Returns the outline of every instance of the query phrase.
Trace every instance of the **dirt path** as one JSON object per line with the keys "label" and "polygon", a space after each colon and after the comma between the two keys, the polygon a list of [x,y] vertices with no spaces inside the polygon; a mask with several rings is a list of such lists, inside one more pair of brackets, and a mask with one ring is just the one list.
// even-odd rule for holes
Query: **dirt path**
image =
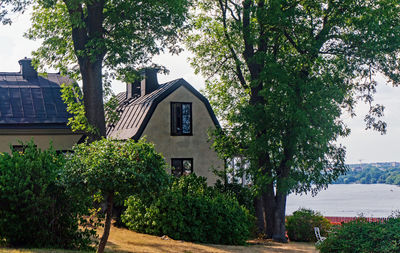
{"label": "dirt path", "polygon": [[106,252],[122,252],[136,252],[141,253],[145,252],[158,253],[176,253],[180,252],[185,253],[231,253],[229,252],[238,253],[273,253],[277,252],[282,253],[293,253],[297,252],[302,253],[309,253],[318,252],[312,243],[295,243],[281,244],[270,241],[251,241],[249,246],[236,246],[214,245],[198,244],[169,239],[163,239],[159,237],[136,233],[125,229],[121,229],[113,227],[107,244]]}

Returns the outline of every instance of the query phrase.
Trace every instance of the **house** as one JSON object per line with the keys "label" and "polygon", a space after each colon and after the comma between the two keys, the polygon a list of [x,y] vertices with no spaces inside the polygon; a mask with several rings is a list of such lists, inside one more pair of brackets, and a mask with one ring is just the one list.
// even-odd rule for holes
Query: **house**
{"label": "house", "polygon": [[222,169],[224,165],[223,160],[219,159],[216,153],[212,148],[209,140],[208,131],[217,128],[219,124],[207,99],[182,78],[162,84],[157,83],[157,70],[147,68],[142,74],[142,80],[131,84],[127,84],[126,91],[118,94],[120,118],[116,124],[107,127],[107,136],[113,138],[122,140],[132,138],[136,140],[144,136],[155,145],[155,149],[165,157],[167,163],[171,165],[171,173],[177,176],[193,173],[207,178],[209,184],[215,183],[216,177],[212,171],[214,169]]}
{"label": "house", "polygon": [[24,149],[19,141],[26,143],[32,139],[38,147],[43,149],[48,148],[51,141],[54,148],[61,151],[68,150],[82,138],[82,133],[73,133],[67,123],[70,116],[66,110],[66,106],[61,99],[60,86],[62,83],[69,84],[73,81],[55,73],[49,73],[46,77],[38,76],[38,74],[31,64],[31,59],[26,58],[19,61],[21,72],[0,72],[0,152],[10,152],[10,144],[16,149]]}
{"label": "house", "polygon": [[[163,154],[167,162],[172,168],[170,172],[177,176],[193,173],[207,178],[210,185],[217,180],[211,169],[222,169],[224,165],[223,160],[219,159],[208,140],[208,131],[220,126],[207,99],[182,78],[160,85],[157,80],[157,71],[152,69],[145,69],[142,81],[127,85],[126,91],[118,94],[120,118],[116,124],[107,127],[107,136],[116,139],[122,140],[132,138],[136,140],[144,136],[150,141],[154,143],[157,151]],[[32,66],[30,59],[25,58],[19,61],[21,72],[0,72],[0,152],[10,152],[10,144],[16,149],[24,150],[20,142],[25,143],[33,139],[36,145],[42,149],[48,148],[51,142],[55,150],[64,151],[71,150],[73,145],[82,141],[84,137],[82,133],[73,132],[67,124],[69,116],[66,107],[61,98],[60,85],[64,83],[68,85],[74,83],[71,79],[64,77],[57,73],[50,73],[45,76],[40,76]]]}

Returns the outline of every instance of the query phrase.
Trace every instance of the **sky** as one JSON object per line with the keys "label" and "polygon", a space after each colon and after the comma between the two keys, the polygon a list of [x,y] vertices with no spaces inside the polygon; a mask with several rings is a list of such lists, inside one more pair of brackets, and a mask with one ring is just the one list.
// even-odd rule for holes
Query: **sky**
{"label": "sky", "polygon": [[[352,118],[347,114],[342,115],[344,120],[351,130],[350,136],[338,141],[347,148],[346,163],[358,163],[396,161],[400,161],[400,87],[392,87],[386,84],[384,79],[380,79],[375,98],[375,102],[386,106],[384,119],[388,125],[388,129],[387,134],[383,135],[377,132],[370,130],[365,130],[364,116],[368,111],[368,106],[361,102],[356,106],[356,112],[357,116]],[[18,60],[31,56],[31,52],[40,46],[40,41],[31,41],[23,37],[24,32],[30,27],[29,13],[15,15],[14,22],[11,26],[4,26],[0,24],[0,72],[19,72],[19,67]],[[199,90],[204,88],[204,79],[199,75],[195,75],[194,71],[186,59],[191,55],[186,50],[178,56],[173,56],[166,54],[154,58],[155,63],[166,66],[170,71],[170,75],[159,75],[158,79],[160,83],[166,82],[178,78],[183,78]],[[125,84],[118,82],[113,83],[113,90],[117,93],[125,90]]]}

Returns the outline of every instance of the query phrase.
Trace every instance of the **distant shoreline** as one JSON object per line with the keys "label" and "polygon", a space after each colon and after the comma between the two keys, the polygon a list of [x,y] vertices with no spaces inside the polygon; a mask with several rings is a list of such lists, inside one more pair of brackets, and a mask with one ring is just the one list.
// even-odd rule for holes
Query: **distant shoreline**
{"label": "distant shoreline", "polygon": [[384,184],[400,186],[400,163],[394,162],[392,163],[372,164],[361,164],[357,166],[355,165],[349,166],[349,169],[345,175],[341,175],[334,183],[335,184]]}

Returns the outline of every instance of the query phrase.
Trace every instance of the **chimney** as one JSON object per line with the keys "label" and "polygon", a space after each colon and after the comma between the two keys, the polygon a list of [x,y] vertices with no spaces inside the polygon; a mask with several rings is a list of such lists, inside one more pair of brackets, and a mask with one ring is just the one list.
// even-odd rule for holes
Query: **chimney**
{"label": "chimney", "polygon": [[20,71],[24,79],[30,80],[33,79],[37,79],[38,75],[37,71],[36,71],[32,65],[32,61],[30,58],[26,58],[25,56],[25,58],[18,61],[20,65]]}
{"label": "chimney", "polygon": [[152,92],[157,89],[158,89],[159,86],[157,78],[158,69],[152,68],[147,68],[141,71],[141,82],[140,84],[141,96],[143,96]]}
{"label": "chimney", "polygon": [[141,95],[141,90],[140,92],[141,85],[140,81],[136,81],[133,83],[127,83],[126,86],[126,98],[128,99],[138,97],[142,96]]}

